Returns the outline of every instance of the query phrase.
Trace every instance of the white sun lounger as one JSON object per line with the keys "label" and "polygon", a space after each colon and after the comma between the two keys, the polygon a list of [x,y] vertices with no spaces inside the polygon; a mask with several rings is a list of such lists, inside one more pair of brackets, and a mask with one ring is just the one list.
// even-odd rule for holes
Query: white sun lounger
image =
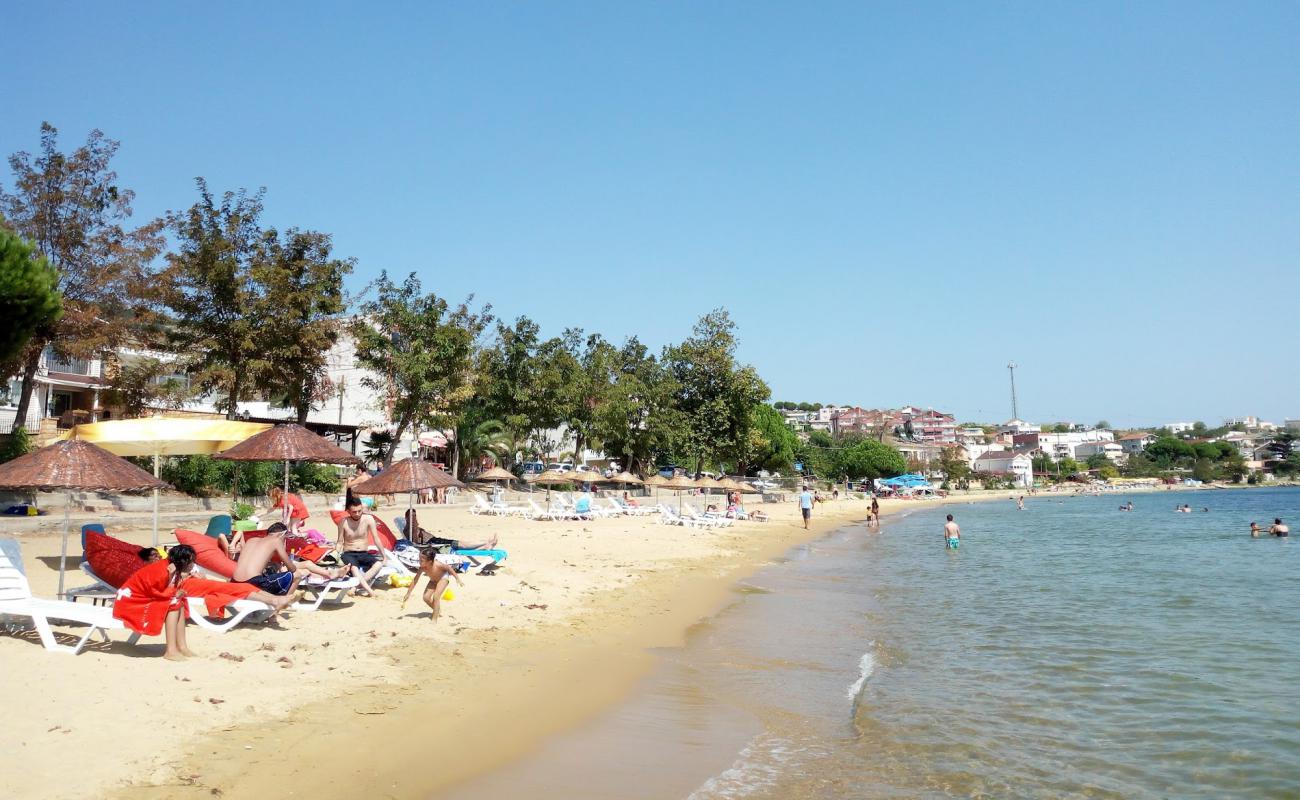
{"label": "white sun lounger", "polygon": [[[273,609],[268,605],[259,601],[244,599],[240,599],[226,605],[224,610],[231,616],[227,619],[215,620],[208,617],[206,602],[203,597],[187,597],[190,613],[190,620],[199,627],[219,633],[225,633],[246,619],[252,617],[254,621],[262,621],[271,616]],[[201,577],[219,582],[227,579],[194,563],[193,574],[197,577]],[[104,585],[109,585],[94,573],[88,562],[83,562],[81,568],[88,576]]]}
{"label": "white sun lounger", "polygon": [[318,610],[324,602],[341,603],[348,595],[350,591],[360,585],[360,580],[354,577],[340,578],[329,580],[313,575],[300,583],[298,588],[308,596],[293,605],[294,609],[306,612],[312,612]]}
{"label": "white sun lounger", "polygon": [[[2,539],[0,543],[0,617],[29,617],[47,651],[77,655],[97,631],[106,642],[110,641],[107,631],[111,629],[125,629],[124,623],[112,616],[112,609],[106,606],[82,605],[69,601],[40,599],[33,596],[22,565],[20,549],[16,539]],[[86,632],[75,645],[59,644],[48,622],[52,619],[78,623],[88,626]],[[128,641],[134,645],[140,635],[133,632]]]}

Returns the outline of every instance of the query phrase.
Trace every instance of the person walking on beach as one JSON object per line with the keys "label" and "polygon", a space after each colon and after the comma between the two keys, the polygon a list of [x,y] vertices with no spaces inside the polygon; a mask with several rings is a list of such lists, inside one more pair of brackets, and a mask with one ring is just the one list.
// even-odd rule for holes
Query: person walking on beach
{"label": "person walking on beach", "polygon": [[1269,530],[1269,534],[1276,537],[1289,537],[1289,527],[1279,518],[1275,518],[1274,523]]}
{"label": "person walking on beach", "polygon": [[803,526],[806,531],[809,527],[814,501],[814,496],[809,487],[805,484],[802,491],[799,496],[798,500],[803,520]]}
{"label": "person walking on beach", "polygon": [[945,548],[953,550],[959,549],[960,539],[960,528],[954,520],[953,515],[949,514],[946,518],[946,523],[944,526]]}

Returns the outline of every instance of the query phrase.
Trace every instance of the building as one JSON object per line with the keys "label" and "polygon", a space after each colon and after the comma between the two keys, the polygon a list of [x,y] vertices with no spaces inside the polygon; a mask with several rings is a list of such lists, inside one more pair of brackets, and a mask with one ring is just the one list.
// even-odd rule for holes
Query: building
{"label": "building", "polygon": [[945,445],[958,444],[956,419],[953,415],[930,409],[905,406],[894,410],[868,410],[857,407],[836,410],[830,417],[832,433],[837,436],[852,433],[877,436],[883,433],[918,442]]}
{"label": "building", "polygon": [[1126,455],[1131,455],[1143,452],[1145,448],[1154,442],[1157,438],[1154,434],[1140,431],[1121,435],[1118,441],[1123,450]]}
{"label": "building", "polygon": [[[102,417],[101,394],[107,390],[109,382],[104,375],[104,362],[99,359],[80,359],[57,356],[48,346],[42,353],[34,380],[34,387],[23,427],[39,439],[52,438],[58,431],[83,422],[97,421]],[[14,425],[21,388],[21,379],[16,377],[9,380],[4,387],[4,396],[0,398],[0,433],[8,434]]]}
{"label": "building", "polygon": [[1000,433],[1013,435],[1027,433],[1037,433],[1041,431],[1041,426],[1028,423],[1018,419],[1010,419],[999,428]]}
{"label": "building", "polygon": [[1032,459],[1026,452],[1004,451],[1002,452],[988,452],[975,459],[972,468],[974,473],[981,474],[995,474],[1011,476],[1017,485],[1025,487],[1031,486],[1033,481],[1032,466]]}
{"label": "building", "polygon": [[[1114,433],[1109,430],[1094,429],[1086,431],[1021,433],[1012,435],[1015,449],[1042,452],[1056,461],[1066,458],[1070,458],[1080,462],[1088,456],[1080,453],[1080,446],[1102,443],[1114,443]],[[1121,446],[1117,445],[1111,452],[1123,452]],[[1089,448],[1088,455],[1099,451],[1095,448]]]}
{"label": "building", "polygon": [[1121,444],[1113,441],[1095,441],[1081,443],[1074,448],[1075,459],[1079,461],[1085,461],[1095,455],[1102,455],[1115,464],[1122,464],[1126,462],[1128,456]]}
{"label": "building", "polygon": [[1192,430],[1194,426],[1194,423],[1186,422],[1173,422],[1161,426],[1172,434],[1176,435],[1182,433]]}
{"label": "building", "polygon": [[1300,431],[1300,419],[1285,419],[1284,424],[1285,428],[1292,431]]}

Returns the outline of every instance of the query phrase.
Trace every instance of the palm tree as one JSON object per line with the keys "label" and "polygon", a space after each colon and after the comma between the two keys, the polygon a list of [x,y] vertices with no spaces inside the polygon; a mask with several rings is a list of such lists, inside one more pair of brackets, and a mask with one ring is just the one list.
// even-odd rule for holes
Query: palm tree
{"label": "palm tree", "polygon": [[363,456],[367,463],[385,463],[395,444],[393,431],[384,430],[372,431],[363,446]]}
{"label": "palm tree", "polygon": [[455,461],[452,472],[460,473],[462,464],[471,463],[483,457],[488,457],[505,468],[510,470],[517,460],[518,454],[527,450],[526,440],[516,434],[504,423],[498,420],[490,420],[475,424],[465,424],[456,428],[455,435]]}

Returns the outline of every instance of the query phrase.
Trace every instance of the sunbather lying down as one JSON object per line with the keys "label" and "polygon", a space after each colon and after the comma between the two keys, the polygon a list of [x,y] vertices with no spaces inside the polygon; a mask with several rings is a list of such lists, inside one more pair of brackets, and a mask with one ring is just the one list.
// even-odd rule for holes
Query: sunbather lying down
{"label": "sunbather lying down", "polygon": [[441,545],[450,546],[452,550],[493,550],[497,548],[498,538],[495,534],[484,541],[477,543],[467,543],[460,540],[450,539],[435,536],[427,530],[420,527],[415,509],[408,509],[405,513],[404,523],[406,536],[413,543],[419,545]]}
{"label": "sunbather lying down", "polygon": [[178,660],[195,655],[188,649],[185,634],[185,622],[190,613],[187,596],[204,597],[209,614],[218,615],[226,605],[239,599],[250,599],[265,603],[277,613],[295,600],[292,596],[274,596],[246,583],[215,581],[191,577],[196,552],[189,545],[178,545],[170,549],[166,560],[155,560],[135,572],[120,589],[113,606],[113,616],[123,621],[130,630],[147,635],[165,632],[166,642],[164,658]]}

